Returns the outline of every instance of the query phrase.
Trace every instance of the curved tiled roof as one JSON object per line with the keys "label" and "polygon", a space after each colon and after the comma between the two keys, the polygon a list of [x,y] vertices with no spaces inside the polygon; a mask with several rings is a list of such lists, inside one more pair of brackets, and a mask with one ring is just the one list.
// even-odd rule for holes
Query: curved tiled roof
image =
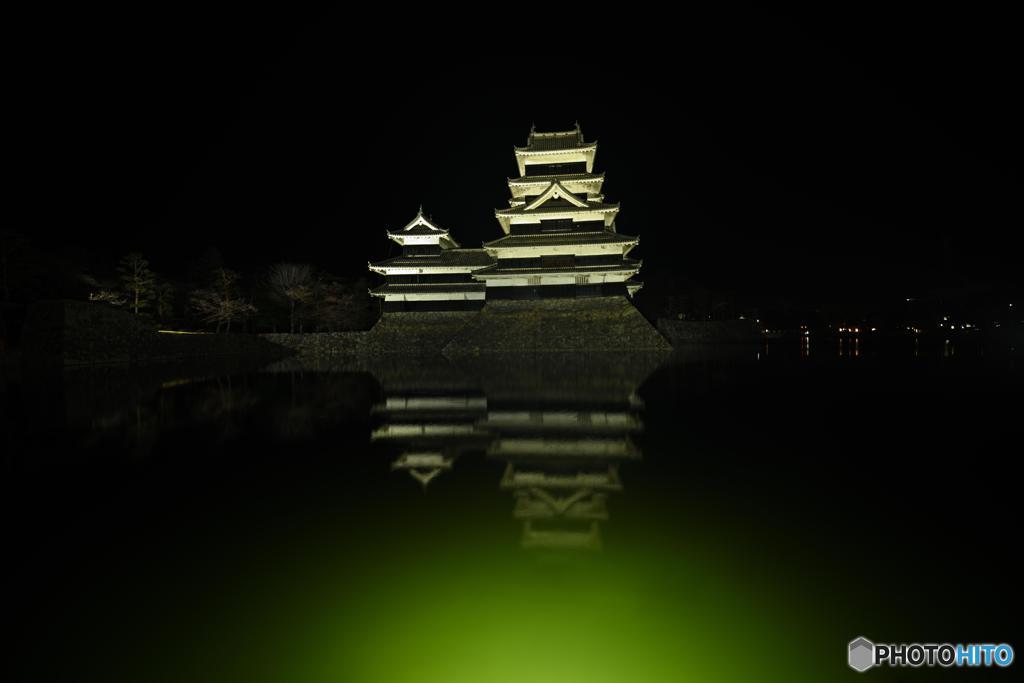
{"label": "curved tiled roof", "polygon": [[522,206],[513,207],[506,209],[497,209],[495,212],[497,216],[511,216],[527,214],[551,213],[584,212],[600,212],[615,211],[619,209],[619,203],[612,204],[596,203],[589,203],[584,207],[568,206],[553,206],[548,208],[543,205],[536,208],[527,210]]}
{"label": "curved tiled roof", "polygon": [[537,151],[546,150],[572,149],[581,146],[585,144],[581,136],[574,131],[572,134],[545,137],[533,136],[528,145],[528,149]]}
{"label": "curved tiled roof", "polygon": [[629,270],[639,270],[642,265],[641,261],[630,259],[623,259],[622,263],[593,265],[583,264],[564,267],[514,267],[504,266],[499,263],[483,268],[475,272],[474,276],[478,275],[502,273],[515,274],[539,274],[555,272],[593,273],[610,272]]}
{"label": "curved tiled roof", "polygon": [[516,185],[527,185],[540,184],[547,185],[554,181],[567,182],[601,182],[604,178],[604,172],[599,173],[578,173],[542,176],[525,176],[517,178],[508,178],[508,183]]}
{"label": "curved tiled roof", "polygon": [[491,264],[493,260],[484,249],[445,249],[439,254],[423,256],[397,256],[371,265],[379,267],[419,267],[426,268],[431,267],[470,266],[483,266]]}
{"label": "curved tiled roof", "polygon": [[527,235],[507,235],[495,240],[484,243],[484,247],[491,247],[546,246],[601,244],[622,244],[638,242],[640,237],[624,235],[606,230],[572,233],[554,233]]}
{"label": "curved tiled roof", "polygon": [[585,142],[580,128],[578,124],[573,129],[562,131],[538,132],[531,128],[526,147],[516,147],[516,151],[550,151],[569,150],[593,145],[593,142]]}

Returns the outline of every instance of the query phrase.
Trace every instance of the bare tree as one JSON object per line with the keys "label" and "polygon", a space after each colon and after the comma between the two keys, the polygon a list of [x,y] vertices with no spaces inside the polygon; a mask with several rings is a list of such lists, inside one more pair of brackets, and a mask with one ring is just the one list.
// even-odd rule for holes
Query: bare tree
{"label": "bare tree", "polygon": [[268,283],[271,293],[277,298],[287,303],[289,307],[289,324],[290,332],[294,333],[299,312],[302,306],[311,300],[314,286],[312,268],[307,264],[279,263],[271,267],[268,278]]}
{"label": "bare tree", "polygon": [[223,325],[225,333],[229,333],[232,321],[241,319],[250,314],[256,312],[255,306],[243,299],[237,292],[238,274],[225,268],[219,268],[214,271],[213,280],[210,287],[193,291],[191,298],[191,303],[193,308],[205,322],[216,325],[216,332],[220,332]]}
{"label": "bare tree", "polygon": [[357,329],[366,322],[371,301],[367,293],[367,286],[365,280],[341,281],[327,274],[320,273],[316,276],[312,293],[311,312],[318,329],[333,331],[341,329]]}
{"label": "bare tree", "polygon": [[122,289],[127,297],[128,306],[135,315],[139,315],[141,310],[147,308],[154,295],[155,276],[150,268],[147,260],[139,252],[132,252],[122,258],[118,267],[118,271]]}
{"label": "bare tree", "polygon": [[329,331],[334,331],[343,321],[343,304],[345,292],[338,282],[323,274],[318,274],[312,287],[311,306],[312,318],[318,330],[325,328]]}
{"label": "bare tree", "polygon": [[158,280],[155,285],[154,291],[157,316],[158,320],[162,322],[173,313],[173,306],[175,290],[174,286],[164,280]]}

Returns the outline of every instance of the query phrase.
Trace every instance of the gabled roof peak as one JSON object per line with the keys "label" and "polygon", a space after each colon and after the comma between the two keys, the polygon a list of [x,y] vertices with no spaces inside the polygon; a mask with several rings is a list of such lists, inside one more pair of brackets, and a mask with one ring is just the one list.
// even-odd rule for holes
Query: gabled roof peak
{"label": "gabled roof peak", "polygon": [[[448,233],[448,230],[440,227],[431,221],[428,217],[424,215],[423,206],[420,205],[415,218],[411,221],[398,232],[406,232],[411,231],[417,228],[425,228],[431,231],[442,233]],[[390,230],[389,233],[396,234]]]}
{"label": "gabled roof peak", "polygon": [[537,208],[552,199],[563,199],[575,206],[581,208],[585,208],[588,206],[587,202],[579,199],[574,194],[570,192],[557,180],[553,180],[547,189],[539,195],[531,202],[524,207],[524,211],[532,210]]}

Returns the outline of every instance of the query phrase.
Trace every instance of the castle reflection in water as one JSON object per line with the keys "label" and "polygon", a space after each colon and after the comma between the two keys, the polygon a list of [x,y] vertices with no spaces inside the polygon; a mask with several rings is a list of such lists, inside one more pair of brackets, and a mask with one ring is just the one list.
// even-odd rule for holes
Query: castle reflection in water
{"label": "castle reflection in water", "polygon": [[[344,479],[355,488],[346,495],[372,497],[403,485],[428,492],[425,503],[443,513],[461,505],[449,495],[463,484],[484,495],[507,496],[524,548],[596,550],[602,547],[602,531],[629,476],[629,462],[640,462],[643,402],[636,395],[641,384],[666,360],[663,353],[593,353],[585,354],[485,354],[449,359],[438,356],[391,356],[359,361],[288,358],[269,364],[228,364],[217,358],[206,363],[74,368],[23,385],[21,396],[29,418],[16,425],[10,412],[5,428],[50,435],[67,449],[49,449],[59,458],[122,457],[131,462],[151,461],[174,476],[203,478],[212,459],[233,476],[271,466],[283,476],[322,468],[325,476],[341,476],[331,468],[341,451],[347,460],[367,455],[374,466],[355,471],[345,467]],[[472,507],[465,511],[467,519],[491,512]]]}
{"label": "castle reflection in water", "polygon": [[635,391],[657,364],[657,359],[643,356],[575,355],[548,354],[541,356],[512,356],[499,359],[468,359],[434,373],[424,373],[422,364],[405,373],[401,365],[386,365],[370,369],[382,386],[382,400],[372,409],[379,421],[370,438],[391,461],[391,469],[414,478],[425,489],[456,466],[459,459],[482,457],[505,464],[498,486],[512,497],[512,517],[522,525],[521,545],[529,549],[596,550],[602,548],[602,525],[609,520],[609,496],[624,489],[620,465],[641,459],[641,451],[633,437],[643,430],[641,415],[644,406]]}

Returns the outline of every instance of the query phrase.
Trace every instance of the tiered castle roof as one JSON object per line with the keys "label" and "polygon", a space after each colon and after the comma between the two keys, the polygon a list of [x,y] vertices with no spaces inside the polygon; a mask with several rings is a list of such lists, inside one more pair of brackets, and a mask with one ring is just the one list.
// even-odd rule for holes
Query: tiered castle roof
{"label": "tiered castle roof", "polygon": [[488,283],[488,297],[531,298],[535,296],[601,296],[633,293],[642,285],[631,278],[639,272],[641,262],[624,257],[640,242],[638,237],[617,234],[616,222],[620,208],[617,203],[606,203],[603,191],[604,173],[594,173],[597,142],[586,142],[578,123],[572,130],[541,132],[531,129],[526,146],[514,148],[520,177],[508,180],[510,194],[509,207],[495,210],[495,216],[505,236],[482,245],[495,262],[475,272],[473,278]]}
{"label": "tiered castle roof", "polygon": [[592,173],[597,149],[597,141],[586,143],[578,123],[573,130],[566,131],[538,132],[531,128],[526,147],[514,147],[515,156],[521,177],[526,176],[530,166],[545,166],[555,164],[583,164],[587,174]]}

